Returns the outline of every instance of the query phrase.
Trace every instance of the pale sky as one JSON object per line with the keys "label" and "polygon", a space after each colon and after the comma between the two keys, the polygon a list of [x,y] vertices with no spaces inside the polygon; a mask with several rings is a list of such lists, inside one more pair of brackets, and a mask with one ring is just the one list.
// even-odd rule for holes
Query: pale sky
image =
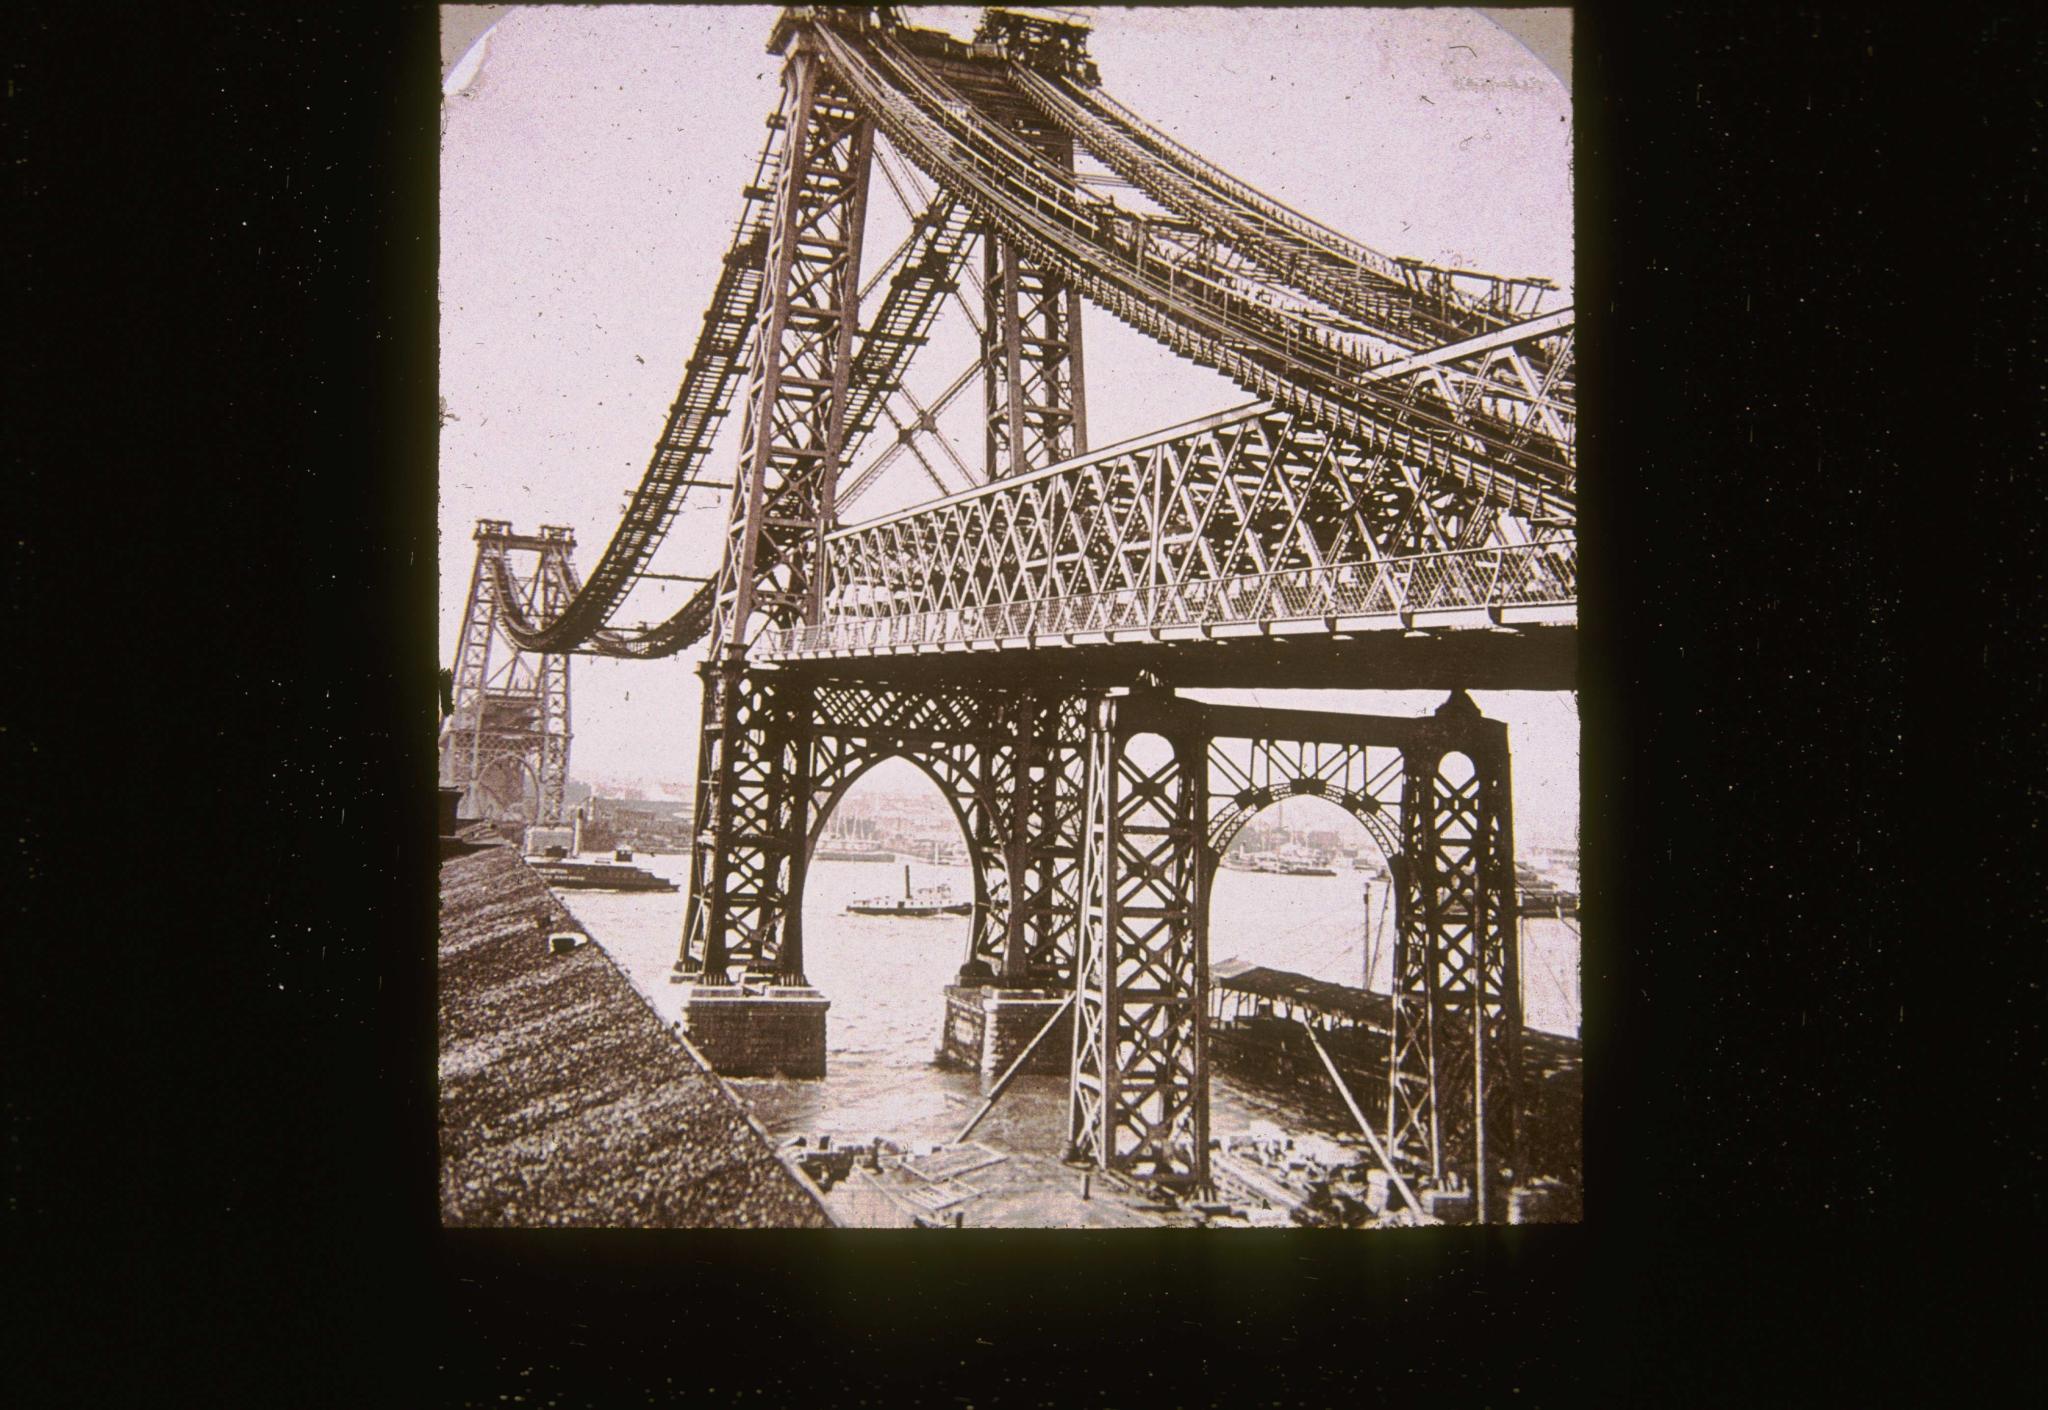
{"label": "pale sky", "polygon": [[[764,51],[774,7],[519,6],[506,13],[453,68],[446,86],[442,159],[441,356],[441,658],[451,660],[473,557],[470,534],[479,517],[573,527],[585,571],[609,539],[673,400],[778,95],[778,60]],[[1560,80],[1501,28],[1473,10],[1255,10],[1142,8],[1093,11],[1091,47],[1108,92],[1233,174],[1387,254],[1558,282],[1549,308],[1569,303],[1572,268],[1570,98]],[[574,658],[572,775],[588,781],[687,780],[695,765],[698,652],[660,662]],[[1084,316],[1091,440],[1105,444],[1250,400],[1230,382],[1178,360],[1091,307]],[[1570,842],[1576,835],[1578,724],[1572,695],[1479,692],[1480,707],[1509,723],[1515,746],[1518,836],[1533,844]],[[661,572],[712,573],[724,504],[707,495],[682,515],[654,565]],[[1258,692],[1262,703],[1399,713],[1433,709],[1436,693]],[[961,368],[966,336],[956,313],[913,368],[912,388],[929,393]],[[892,248],[905,222],[880,180],[871,199],[870,268]],[[929,495],[907,459],[848,519]],[[628,620],[658,620],[680,604],[689,584],[643,587]],[[968,36],[979,9],[931,6],[911,20]],[[708,469],[729,477],[737,450],[737,408]],[[968,465],[981,454],[956,417]]]}

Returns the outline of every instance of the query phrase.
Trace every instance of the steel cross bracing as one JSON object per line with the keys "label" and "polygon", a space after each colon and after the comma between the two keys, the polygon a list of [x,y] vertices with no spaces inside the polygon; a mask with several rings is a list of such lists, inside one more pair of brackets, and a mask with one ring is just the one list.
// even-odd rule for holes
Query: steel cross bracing
{"label": "steel cross bracing", "polygon": [[730,503],[726,547],[715,591],[710,637],[716,648],[742,645],[753,632],[753,614],[781,626],[815,613],[819,589],[812,571],[818,539],[834,525],[837,478],[842,456],[873,132],[811,53],[797,53],[785,72],[791,119],[791,147],[784,160],[766,254],[767,294],[755,347],[740,448],[740,476]]}
{"label": "steel cross bracing", "polygon": [[[1394,464],[1425,499],[1450,487],[1479,494],[1506,515],[1553,528],[1575,520],[1575,429],[1571,312],[1535,313],[1536,280],[1504,280],[1385,257],[1271,200],[1143,122],[1099,88],[1091,62],[1072,58],[1075,37],[1046,38],[1044,21],[993,12],[976,45],[903,25],[891,12],[799,8],[784,15],[776,42],[876,127],[938,187],[926,223],[902,251],[880,313],[858,334],[842,418],[843,455],[874,423],[979,236],[995,272],[991,300],[1021,299],[1014,325],[991,319],[986,336],[992,441],[1044,410],[1020,454],[991,446],[1002,472],[1038,468],[1085,445],[1076,299],[1082,295],[1165,344]],[[614,620],[689,489],[731,487],[700,474],[709,434],[726,411],[760,317],[769,225],[793,118],[785,101],[751,186],[719,289],[654,461],[590,582],[553,621],[510,612],[507,633],[524,646],[652,657],[677,651],[709,633],[718,590],[709,583],[664,623],[635,629]],[[1082,148],[1173,212],[1164,218],[1142,216],[1083,189],[1068,154]],[[1043,351],[1042,369],[1011,363],[1011,348]],[[906,436],[930,418],[889,414]],[[1484,540],[1437,543],[1431,551],[1493,546]],[[805,480],[806,495],[832,493]]]}
{"label": "steel cross bracing", "polygon": [[984,241],[988,339],[984,357],[987,431],[986,456],[988,479],[1015,475],[1065,459],[1086,445],[1079,294],[1072,284],[1004,241],[988,240]]}
{"label": "steel cross bracing", "polygon": [[1449,729],[1417,740],[1407,751],[1402,804],[1403,848],[1391,867],[1397,888],[1392,1049],[1387,1104],[1388,1145],[1398,1159],[1437,1178],[1458,1170],[1476,1192],[1478,1219],[1505,1213],[1500,1171],[1515,1166],[1519,1048],[1521,1028],[1509,754],[1505,726],[1486,720],[1461,695],[1439,712]]}
{"label": "steel cross bracing", "polygon": [[1067,692],[899,689],[843,683],[809,683],[770,673],[711,674],[705,709],[731,709],[737,724],[719,735],[728,782],[698,831],[719,840],[719,856],[698,855],[679,974],[713,984],[746,977],[802,980],[801,896],[809,857],[836,802],[868,769],[888,758],[905,758],[932,779],[950,803],[974,861],[974,909],[964,966],[979,964],[985,976],[1020,986],[1071,983],[1077,899],[1083,727],[1080,698]]}
{"label": "steel cross bracing", "polygon": [[1113,697],[1052,690],[929,689],[805,681],[768,672],[743,679],[743,726],[722,829],[731,864],[710,873],[725,925],[692,925],[678,972],[697,981],[803,980],[802,894],[807,863],[834,804],[868,769],[888,758],[907,758],[942,789],[967,840],[974,874],[974,908],[965,963],[999,984],[1079,990],[1069,1128],[1075,1152],[1108,1168],[1170,1185],[1207,1186],[1205,1013],[1210,895],[1219,860],[1242,825],[1282,797],[1318,796],[1356,816],[1387,855],[1397,884],[1396,1001],[1386,1108],[1391,1149],[1409,1170],[1440,1180],[1455,1173],[1479,1193],[1481,1218],[1499,1213],[1515,1160],[1519,1010],[1506,730],[1459,694],[1422,719],[1204,706],[1153,689]]}
{"label": "steel cross bracing", "polygon": [[766,633],[756,649],[762,659],[803,659],[984,644],[1029,649],[1117,637],[1169,639],[1248,629],[1334,631],[1413,628],[1419,622],[1569,622],[1576,614],[1576,538],[1568,532],[1497,515],[1478,494],[1440,485],[1433,496],[1397,463],[1323,429],[1302,415],[1255,405],[835,532],[824,540],[826,595],[820,621]]}
{"label": "steel cross bracing", "polygon": [[[801,891],[807,766],[798,697],[770,691],[743,669],[747,640],[762,625],[789,625],[818,611],[820,588],[814,576],[819,540],[832,525],[857,311],[861,242],[874,133],[806,45],[792,54],[783,73],[791,140],[783,161],[765,258],[768,275],[761,329],[756,338],[740,461],[710,626],[713,657],[706,664],[685,952],[698,954],[709,972],[723,973],[728,945],[763,955],[783,925],[801,926],[784,899]],[[800,974],[800,938],[778,961]]]}
{"label": "steel cross bracing", "polygon": [[1076,1155],[1144,1179],[1197,1189],[1209,1186],[1204,1019],[1207,1005],[1210,892],[1221,856],[1251,814],[1285,796],[1319,796],[1358,817],[1387,855],[1397,883],[1396,991],[1387,1112],[1391,1149],[1405,1167],[1440,1181],[1455,1174],[1476,1191],[1479,1219],[1501,1216],[1519,1153],[1516,1124],[1520,1013],[1506,731],[1458,692],[1430,717],[1399,718],[1204,705],[1142,688],[1128,695],[1093,697],[1088,732],[1070,1137]]}
{"label": "steel cross bracing", "polygon": [[[1012,477],[1067,458],[1085,447],[1087,440],[1079,289],[1056,269],[1009,241],[991,236],[983,240],[985,312],[983,338],[986,480]],[[996,131],[1021,150],[1070,179],[1076,163],[1074,141],[1015,99],[1000,72],[968,69],[957,80]]]}
{"label": "steel cross bracing", "polygon": [[[538,536],[515,534],[507,522],[483,519],[476,527],[477,552],[454,664],[453,710],[442,726],[439,771],[441,785],[465,789],[465,807],[484,816],[557,824],[565,818],[570,734],[569,664],[566,653],[526,653],[510,638],[505,626],[513,608],[541,617],[560,612],[578,587],[569,557],[574,538],[566,528],[543,527]],[[530,569],[523,572],[509,560],[513,552],[538,554]]]}

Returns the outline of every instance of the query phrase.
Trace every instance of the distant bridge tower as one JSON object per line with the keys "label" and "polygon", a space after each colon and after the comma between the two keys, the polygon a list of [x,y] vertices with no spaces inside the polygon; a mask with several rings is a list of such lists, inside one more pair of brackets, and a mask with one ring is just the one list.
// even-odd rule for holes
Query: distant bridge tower
{"label": "distant bridge tower", "polygon": [[[569,655],[522,651],[504,629],[508,598],[528,613],[554,614],[576,594],[577,582],[568,557],[575,541],[569,528],[543,525],[538,536],[515,534],[508,521],[478,520],[474,536],[478,546],[454,667],[453,710],[441,729],[439,774],[442,786],[464,788],[463,812],[490,819],[552,824],[565,822],[570,732]],[[513,562],[513,553],[539,555],[524,572]]]}

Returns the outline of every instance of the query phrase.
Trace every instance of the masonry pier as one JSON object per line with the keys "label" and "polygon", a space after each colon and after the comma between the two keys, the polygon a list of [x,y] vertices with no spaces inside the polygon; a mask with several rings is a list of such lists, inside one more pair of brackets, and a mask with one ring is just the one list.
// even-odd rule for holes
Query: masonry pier
{"label": "masonry pier", "polygon": [[[945,990],[945,1023],[936,1059],[943,1065],[977,1071],[984,1091],[1010,1066],[1064,1002],[1067,995],[1056,990],[954,985]],[[1070,1014],[1062,1018],[1025,1064],[1024,1073],[1066,1076],[1071,1061],[1072,1030]]]}
{"label": "masonry pier", "polygon": [[718,1074],[740,1077],[779,1076],[794,1078],[822,1078],[826,1071],[826,1030],[829,999],[809,985],[761,984],[709,985],[689,984],[683,1002],[683,1024],[690,1039]]}

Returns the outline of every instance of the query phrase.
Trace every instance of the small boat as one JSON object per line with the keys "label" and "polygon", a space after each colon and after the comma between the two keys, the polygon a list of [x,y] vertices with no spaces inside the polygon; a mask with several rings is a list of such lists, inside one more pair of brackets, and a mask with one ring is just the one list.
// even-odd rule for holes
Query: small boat
{"label": "small boat", "polygon": [[1553,917],[1560,919],[1576,919],[1579,914],[1579,897],[1575,891],[1560,887],[1525,865],[1516,863],[1518,909],[1521,915],[1532,918]]}
{"label": "small boat", "polygon": [[907,864],[904,868],[904,886],[902,898],[880,897],[856,901],[847,906],[846,913],[851,915],[911,917],[916,918],[972,914],[972,903],[963,901],[956,901],[949,885],[943,883],[913,890],[910,877],[910,868]]}

